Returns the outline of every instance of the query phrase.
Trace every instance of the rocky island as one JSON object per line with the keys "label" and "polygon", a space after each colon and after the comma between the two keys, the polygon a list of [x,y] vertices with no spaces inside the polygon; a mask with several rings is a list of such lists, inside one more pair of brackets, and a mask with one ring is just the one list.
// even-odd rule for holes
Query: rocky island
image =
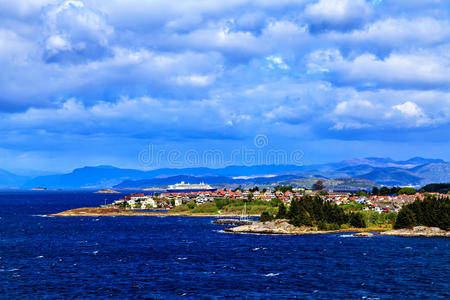
{"label": "rocky island", "polygon": [[102,189],[97,191],[94,193],[107,194],[120,194],[120,192],[110,189]]}
{"label": "rocky island", "polygon": [[450,237],[450,231],[448,231],[441,229],[437,227],[416,226],[412,228],[405,228],[396,230],[392,230],[380,233],[381,235],[394,236],[417,237]]}

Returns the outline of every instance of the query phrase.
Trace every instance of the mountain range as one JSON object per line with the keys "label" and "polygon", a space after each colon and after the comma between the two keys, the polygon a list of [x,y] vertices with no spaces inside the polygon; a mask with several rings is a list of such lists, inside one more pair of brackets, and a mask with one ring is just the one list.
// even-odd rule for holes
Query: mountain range
{"label": "mountain range", "polygon": [[416,157],[407,160],[397,161],[390,158],[383,158],[370,157],[350,159],[339,162],[304,166],[294,165],[229,166],[222,168],[208,168],[204,167],[192,168],[164,168],[147,171],[134,169],[124,169],[111,166],[90,166],[74,169],[71,173],[41,176],[31,178],[17,175],[0,169],[0,188],[32,188],[37,187],[73,189],[80,188],[106,188],[110,187],[123,188],[135,188],[167,185],[182,181],[194,183],[202,181],[211,184],[264,184],[282,182],[290,182],[300,184],[314,178],[332,179],[357,178],[364,180],[366,185],[395,185],[402,186],[409,185],[418,186],[433,183],[450,182],[450,163],[440,159],[431,159]]}

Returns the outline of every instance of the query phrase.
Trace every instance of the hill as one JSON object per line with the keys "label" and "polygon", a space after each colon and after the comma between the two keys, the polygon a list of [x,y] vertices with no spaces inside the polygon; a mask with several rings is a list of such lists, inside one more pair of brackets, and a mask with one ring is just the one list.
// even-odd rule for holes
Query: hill
{"label": "hill", "polygon": [[[331,163],[304,166],[294,165],[229,166],[222,168],[208,168],[204,167],[192,168],[164,168],[146,171],[142,170],[117,168],[112,166],[90,166],[74,169],[71,173],[42,176],[29,179],[6,172],[0,172],[0,187],[14,187],[31,188],[39,186],[50,188],[109,188],[115,186],[123,186],[130,185],[133,181],[140,185],[165,185],[174,183],[165,178],[176,176],[192,176],[196,178],[202,178],[208,183],[214,183],[221,179],[222,183],[239,182],[274,182],[293,179],[322,178],[334,179],[339,178],[359,178],[369,180],[381,185],[424,185],[428,183],[450,182],[450,163],[437,159],[432,159],[417,157],[402,161],[397,161],[390,158],[357,158]],[[274,177],[283,175],[292,177],[283,179]],[[141,182],[135,181],[148,180]]]}

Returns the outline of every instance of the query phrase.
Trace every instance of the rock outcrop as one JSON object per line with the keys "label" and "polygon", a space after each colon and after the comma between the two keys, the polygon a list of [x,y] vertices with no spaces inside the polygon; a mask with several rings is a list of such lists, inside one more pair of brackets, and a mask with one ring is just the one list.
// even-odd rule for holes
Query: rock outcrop
{"label": "rock outcrop", "polygon": [[398,236],[413,237],[419,236],[428,237],[450,237],[450,231],[443,230],[439,228],[435,227],[417,226],[410,229],[404,229],[392,230],[380,233],[380,235]]}
{"label": "rock outcrop", "polygon": [[358,237],[371,237],[375,235],[369,232],[360,232],[358,233],[353,234],[353,236]]}
{"label": "rock outcrop", "polygon": [[249,225],[253,223],[253,222],[248,220],[230,219],[219,219],[212,221],[213,224],[220,225],[235,225],[233,226]]}
{"label": "rock outcrop", "polygon": [[287,220],[274,220],[276,221],[258,222],[254,222],[250,225],[246,225],[230,228],[224,229],[225,232],[234,233],[243,233],[264,234],[287,235],[294,235],[313,234],[328,233],[332,231],[319,231],[314,227],[297,227],[291,224],[289,224]]}

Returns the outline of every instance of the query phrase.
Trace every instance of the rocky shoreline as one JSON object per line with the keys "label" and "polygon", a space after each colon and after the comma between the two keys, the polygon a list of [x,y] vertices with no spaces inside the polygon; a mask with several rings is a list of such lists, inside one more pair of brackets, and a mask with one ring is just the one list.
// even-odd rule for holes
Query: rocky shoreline
{"label": "rocky shoreline", "polygon": [[362,237],[371,237],[377,234],[379,235],[394,236],[408,236],[415,237],[413,236],[432,237],[450,237],[450,231],[446,231],[435,227],[430,227],[418,226],[411,229],[392,230],[381,232],[375,234],[370,232],[365,231],[357,232],[362,229],[352,228],[348,229],[332,230],[327,231],[319,230],[315,227],[306,227],[308,226],[299,227],[289,224],[287,220],[274,220],[276,221],[260,222],[253,222],[250,224],[224,229],[225,232],[232,233],[248,233],[253,234],[276,235],[295,235],[318,234],[338,233],[347,232],[356,232],[353,236]]}
{"label": "rocky shoreline", "polygon": [[319,231],[314,227],[307,227],[305,226],[301,227],[297,227],[291,224],[289,224],[287,220],[274,220],[276,221],[260,222],[254,222],[248,225],[244,225],[236,227],[228,228],[224,229],[225,232],[232,233],[250,233],[255,234],[278,235],[295,235],[314,234],[318,234],[331,233],[335,231]]}
{"label": "rocky shoreline", "polygon": [[435,227],[417,226],[410,229],[404,229],[392,230],[380,233],[380,235],[394,236],[415,237],[450,237],[450,231],[443,230],[439,228]]}

